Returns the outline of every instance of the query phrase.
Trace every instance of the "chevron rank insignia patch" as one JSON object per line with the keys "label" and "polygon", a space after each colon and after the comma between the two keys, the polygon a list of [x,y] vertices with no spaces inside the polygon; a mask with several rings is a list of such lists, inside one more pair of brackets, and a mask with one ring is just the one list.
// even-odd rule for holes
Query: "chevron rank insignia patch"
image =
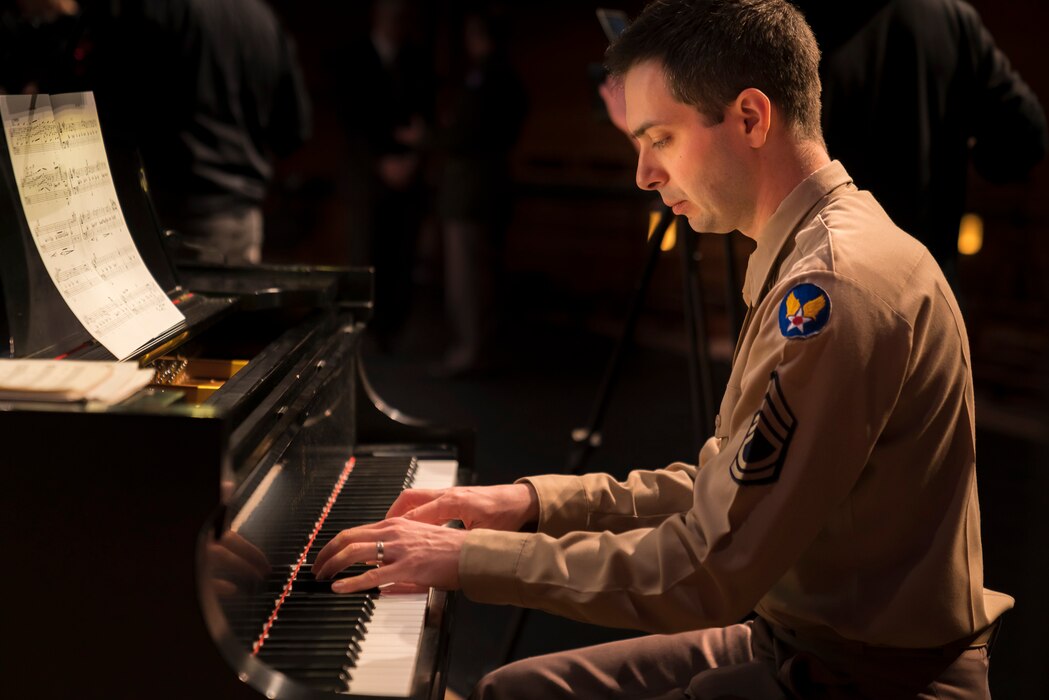
{"label": "chevron rank insignia patch", "polygon": [[753,418],[743,442],[731,464],[730,469],[733,480],[742,485],[759,485],[775,482],[785,461],[787,453],[796,425],[796,420],[787,403],[782,391],[777,373],[773,371],[762,405]]}
{"label": "chevron rank insignia patch", "polygon": [[779,307],[779,325],[782,335],[789,339],[802,339],[816,335],[827,325],[831,312],[830,296],[816,284],[804,283],[792,288],[784,298]]}

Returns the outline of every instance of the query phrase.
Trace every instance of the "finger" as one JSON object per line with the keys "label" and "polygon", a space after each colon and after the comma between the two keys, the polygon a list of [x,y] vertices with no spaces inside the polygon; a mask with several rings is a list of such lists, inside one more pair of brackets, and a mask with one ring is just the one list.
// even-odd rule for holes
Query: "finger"
{"label": "finger", "polygon": [[398,567],[391,565],[368,570],[360,575],[341,579],[332,583],[332,592],[341,594],[357,592],[378,587],[396,580],[399,571]]}
{"label": "finger", "polygon": [[375,542],[360,542],[347,545],[337,553],[333,555],[318,568],[315,563],[312,569],[315,578],[322,580],[329,578],[335,574],[353,564],[375,560],[377,550]]}
{"label": "finger", "polygon": [[434,500],[442,495],[447,489],[407,489],[401,493],[391,506],[386,515],[387,519],[400,516],[426,503]]}
{"label": "finger", "polygon": [[327,561],[341,550],[346,545],[347,540],[342,531],[326,543],[323,548],[316,554],[311,568],[315,572],[324,566]]}
{"label": "finger", "polygon": [[383,525],[385,521],[378,522],[344,530],[336,535],[320,550],[314,559],[313,568],[323,566],[329,559],[348,545],[356,542],[369,541],[373,543],[379,539],[384,539],[381,532],[376,532],[377,527]]}

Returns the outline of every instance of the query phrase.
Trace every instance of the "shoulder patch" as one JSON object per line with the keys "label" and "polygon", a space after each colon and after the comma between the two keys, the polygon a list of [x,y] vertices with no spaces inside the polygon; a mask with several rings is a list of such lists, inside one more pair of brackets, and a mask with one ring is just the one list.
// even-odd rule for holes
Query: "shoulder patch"
{"label": "shoulder patch", "polygon": [[730,466],[730,472],[733,480],[742,485],[760,485],[774,482],[779,478],[796,425],[796,420],[785,399],[777,373],[773,371],[762,405],[754,416],[744,440]]}
{"label": "shoulder patch", "polygon": [[778,317],[781,334],[788,339],[803,339],[816,335],[826,327],[831,314],[831,301],[829,295],[819,286],[809,283],[804,283],[795,286],[789,291],[780,304]]}

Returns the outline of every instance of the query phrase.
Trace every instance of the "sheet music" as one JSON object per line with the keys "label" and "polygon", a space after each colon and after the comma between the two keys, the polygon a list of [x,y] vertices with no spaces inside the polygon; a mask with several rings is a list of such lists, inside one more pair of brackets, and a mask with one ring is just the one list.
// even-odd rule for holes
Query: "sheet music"
{"label": "sheet music", "polygon": [[47,271],[70,308],[87,330],[117,358],[124,359],[184,319],[146,268],[128,229],[117,197],[106,155],[92,93],[72,93],[61,95],[0,95],[0,108],[17,186],[31,233]]}
{"label": "sheet music", "polygon": [[31,401],[61,401],[65,402],[94,401],[110,404],[122,401],[147,385],[154,377],[153,369],[140,369],[133,363],[93,361],[30,359],[6,359],[0,359],[0,401],[20,400]]}

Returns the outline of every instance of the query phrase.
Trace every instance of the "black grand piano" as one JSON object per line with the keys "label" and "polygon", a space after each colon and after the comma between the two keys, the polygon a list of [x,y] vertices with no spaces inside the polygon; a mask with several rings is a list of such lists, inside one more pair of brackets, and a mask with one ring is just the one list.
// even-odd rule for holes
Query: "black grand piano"
{"label": "black grand piano", "polygon": [[[310,575],[310,562],[329,537],[346,527],[378,519],[405,486],[443,486],[469,478],[473,455],[471,431],[441,428],[404,416],[380,400],[369,385],[357,353],[372,303],[371,270],[264,266],[255,268],[177,267],[171,263],[149,200],[145,177],[133,150],[107,144],[111,170],[125,217],[144,262],[187,319],[127,360],[155,368],[174,385],[151,387],[116,405],[0,402],[0,686],[5,698],[320,698],[343,694],[360,697],[442,698],[452,599],[443,591],[403,596],[368,594],[340,597]],[[60,298],[40,260],[19,202],[9,158],[0,149],[0,325],[6,358],[114,359],[85,330]],[[222,380],[195,383],[184,377],[197,363]]]}

